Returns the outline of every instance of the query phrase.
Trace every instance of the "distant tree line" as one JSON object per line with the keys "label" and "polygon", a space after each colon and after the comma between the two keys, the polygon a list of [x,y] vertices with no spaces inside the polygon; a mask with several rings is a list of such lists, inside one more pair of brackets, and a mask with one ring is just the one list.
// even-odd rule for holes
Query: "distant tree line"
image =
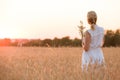
{"label": "distant tree line", "polygon": [[105,39],[104,46],[107,47],[120,47],[120,29],[117,29],[115,32],[111,30],[107,30],[105,35]]}
{"label": "distant tree line", "polygon": [[[67,37],[59,38],[55,37],[54,39],[45,39],[43,40],[39,39],[35,39],[29,40],[28,39],[22,40],[14,40],[14,41],[8,38],[2,39],[0,39],[0,46],[29,46],[44,47],[79,47],[83,46],[80,44],[82,43],[81,39],[76,38],[74,39],[70,39],[70,38],[69,36],[65,36]],[[105,39],[104,43],[104,47],[120,47],[120,29],[115,30],[117,31],[108,30],[106,31],[104,39]]]}
{"label": "distant tree line", "polygon": [[69,36],[65,36],[67,37],[64,37],[60,39],[59,38],[49,39],[39,40],[41,39],[31,40],[26,43],[22,45],[24,46],[34,46],[47,47],[80,47],[81,45],[81,40],[77,38],[73,39],[72,38],[71,40]]}

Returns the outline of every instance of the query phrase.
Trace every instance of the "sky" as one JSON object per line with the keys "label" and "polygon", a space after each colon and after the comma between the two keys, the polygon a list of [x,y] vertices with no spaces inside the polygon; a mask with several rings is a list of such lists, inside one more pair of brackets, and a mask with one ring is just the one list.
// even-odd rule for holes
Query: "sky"
{"label": "sky", "polygon": [[76,38],[74,37],[80,38],[80,37],[77,25],[81,24],[80,23],[80,20],[82,20],[87,30],[89,27],[88,23],[87,22],[87,17],[86,19],[87,12],[92,10],[96,12],[98,17],[97,24],[103,27],[104,27],[105,30],[111,29],[113,30],[120,29],[120,4],[119,6],[120,0],[0,0],[0,38],[24,38],[33,39],[33,38],[37,39],[41,38],[40,39],[50,38],[53,39],[54,37],[61,38],[66,36],[70,36],[70,38]]}

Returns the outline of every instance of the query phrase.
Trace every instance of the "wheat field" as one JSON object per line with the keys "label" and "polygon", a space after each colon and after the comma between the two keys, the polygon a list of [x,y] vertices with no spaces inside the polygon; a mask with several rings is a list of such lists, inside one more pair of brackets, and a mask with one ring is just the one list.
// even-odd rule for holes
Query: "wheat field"
{"label": "wheat field", "polygon": [[[81,69],[81,62],[82,48],[69,48],[65,47],[61,48],[52,48],[30,47],[0,47],[0,80],[120,80],[120,75],[119,77],[120,71],[120,48],[113,48],[115,47],[107,48],[103,48],[104,55],[106,64],[106,68],[103,73],[101,70],[102,73],[96,74],[98,75],[92,73],[88,75],[86,74],[88,73],[83,73]],[[99,74],[101,75],[103,76],[99,76]]]}

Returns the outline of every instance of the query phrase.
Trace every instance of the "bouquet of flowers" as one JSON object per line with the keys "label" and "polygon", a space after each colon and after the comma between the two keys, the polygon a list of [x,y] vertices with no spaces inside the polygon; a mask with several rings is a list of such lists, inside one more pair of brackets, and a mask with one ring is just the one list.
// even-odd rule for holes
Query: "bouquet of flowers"
{"label": "bouquet of flowers", "polygon": [[81,35],[81,39],[83,40],[84,35],[83,30],[86,28],[83,26],[83,22],[81,21],[80,20],[80,25],[78,26],[80,35]]}

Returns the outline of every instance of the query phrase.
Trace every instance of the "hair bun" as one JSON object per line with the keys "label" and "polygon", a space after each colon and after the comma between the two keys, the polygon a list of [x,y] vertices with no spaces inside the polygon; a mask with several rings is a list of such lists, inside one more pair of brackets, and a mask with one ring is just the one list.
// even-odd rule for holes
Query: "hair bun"
{"label": "hair bun", "polygon": [[97,19],[97,15],[95,11],[89,11],[87,15],[88,19]]}

